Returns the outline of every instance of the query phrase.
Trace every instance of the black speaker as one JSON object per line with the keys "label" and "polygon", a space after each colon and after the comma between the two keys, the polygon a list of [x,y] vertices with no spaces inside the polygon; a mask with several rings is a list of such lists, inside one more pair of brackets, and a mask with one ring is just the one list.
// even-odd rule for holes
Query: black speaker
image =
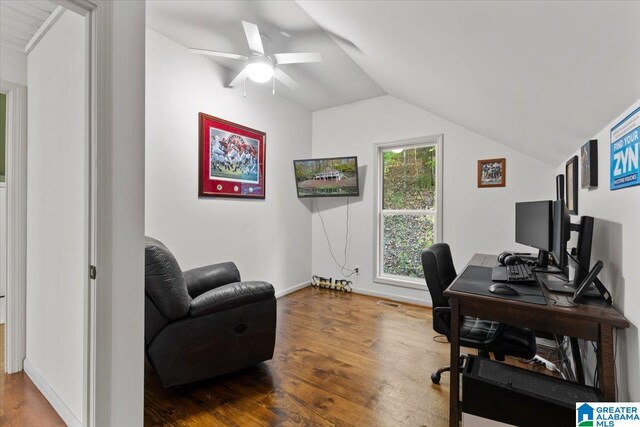
{"label": "black speaker", "polygon": [[565,200],[565,176],[562,174],[560,174],[556,176],[556,200]]}
{"label": "black speaker", "polygon": [[576,413],[575,402],[596,402],[602,400],[602,394],[598,389],[566,381],[543,374],[493,361],[482,357],[468,356],[463,372],[463,390],[462,409],[465,413],[521,427],[558,426],[568,426],[575,425]]}
{"label": "black speaker", "polygon": [[560,174],[556,176],[556,200],[565,200],[565,176],[562,174]]}

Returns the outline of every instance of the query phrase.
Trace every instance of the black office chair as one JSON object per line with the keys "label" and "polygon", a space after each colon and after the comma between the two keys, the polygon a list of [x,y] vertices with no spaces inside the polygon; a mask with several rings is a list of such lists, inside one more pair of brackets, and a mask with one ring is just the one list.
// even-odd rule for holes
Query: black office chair
{"label": "black office chair", "polygon": [[[489,353],[493,353],[496,360],[503,361],[505,356],[513,356],[528,359],[533,358],[536,354],[535,334],[528,329],[509,326],[495,322],[466,316],[461,319],[460,326],[460,345],[477,349],[480,356],[490,358]],[[421,257],[424,274],[433,304],[433,329],[450,339],[451,311],[447,298],[442,294],[457,276],[449,245],[445,243],[436,243],[422,253]],[[431,379],[434,384],[439,384],[443,372],[450,371],[451,367],[445,367],[432,374]]]}

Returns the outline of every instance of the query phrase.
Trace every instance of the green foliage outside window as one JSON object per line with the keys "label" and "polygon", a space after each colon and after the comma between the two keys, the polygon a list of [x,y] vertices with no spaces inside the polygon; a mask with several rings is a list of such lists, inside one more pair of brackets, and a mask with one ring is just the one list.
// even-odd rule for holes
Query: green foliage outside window
{"label": "green foliage outside window", "polygon": [[424,278],[420,257],[421,252],[434,243],[434,229],[433,216],[417,215],[384,215],[384,235],[383,249],[384,253],[383,272],[387,274],[417,278]]}
{"label": "green foliage outside window", "polygon": [[407,210],[432,211],[436,209],[435,201],[436,179],[436,146],[415,148],[405,149],[401,152],[385,151],[383,161],[383,272],[387,274],[417,278],[424,278],[420,260],[420,253],[434,242],[434,216],[421,214],[393,214],[397,210]]}

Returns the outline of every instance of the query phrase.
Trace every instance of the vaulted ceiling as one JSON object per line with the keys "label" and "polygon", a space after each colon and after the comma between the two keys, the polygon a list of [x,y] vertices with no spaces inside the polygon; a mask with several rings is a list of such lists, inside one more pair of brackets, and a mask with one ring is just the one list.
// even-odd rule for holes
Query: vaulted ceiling
{"label": "vaulted ceiling", "polygon": [[[283,65],[282,69],[300,85],[295,91],[277,83],[277,94],[313,111],[386,94],[328,34],[293,1],[148,1],[146,5],[147,11],[147,26],[186,47],[220,51],[247,55],[249,51],[241,20],[257,24],[261,33],[268,37],[269,41],[265,48],[267,54],[286,52],[320,52],[325,60],[321,63]],[[230,69],[229,81],[243,68],[244,62],[216,57],[213,61]],[[248,91],[258,90],[253,82],[248,82]]]}
{"label": "vaulted ceiling", "polygon": [[428,111],[555,166],[561,164],[582,144],[640,98],[640,2],[564,2],[501,2],[461,1],[442,2],[398,1],[303,1],[298,4],[322,27],[349,40],[357,49],[344,45],[345,50],[364,71],[388,93]]}
{"label": "vaulted ceiling", "polygon": [[[640,97],[640,2],[599,1],[585,2],[453,1],[449,2],[393,1],[221,1],[147,1],[147,25],[187,47],[244,53],[247,48],[240,20],[255,22],[269,38],[268,52],[320,51],[324,58],[324,63],[282,66],[301,86],[295,91],[279,86],[279,94],[313,111],[377,96],[387,93],[555,166],[560,164],[582,144]],[[0,40],[3,46],[22,51],[56,6],[50,1],[1,0],[0,5]],[[229,60],[216,60],[236,73],[242,65]]]}
{"label": "vaulted ceiling", "polygon": [[56,7],[56,4],[51,1],[2,0],[0,3],[0,44],[4,47],[23,53],[27,45]]}

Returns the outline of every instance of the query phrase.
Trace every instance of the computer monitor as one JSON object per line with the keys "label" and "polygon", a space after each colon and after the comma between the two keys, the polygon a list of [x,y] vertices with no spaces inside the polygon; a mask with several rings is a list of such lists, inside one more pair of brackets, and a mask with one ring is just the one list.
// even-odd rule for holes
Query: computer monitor
{"label": "computer monitor", "polygon": [[552,201],[548,200],[544,201],[520,202],[516,203],[516,231],[515,239],[517,243],[533,247],[542,251],[549,252],[552,247],[552,230],[553,226],[552,213]]}
{"label": "computer monitor", "polygon": [[565,275],[568,274],[567,243],[569,241],[571,231],[570,216],[566,204],[564,200],[557,200],[553,202],[553,243],[551,252],[554,259],[559,268]]}

